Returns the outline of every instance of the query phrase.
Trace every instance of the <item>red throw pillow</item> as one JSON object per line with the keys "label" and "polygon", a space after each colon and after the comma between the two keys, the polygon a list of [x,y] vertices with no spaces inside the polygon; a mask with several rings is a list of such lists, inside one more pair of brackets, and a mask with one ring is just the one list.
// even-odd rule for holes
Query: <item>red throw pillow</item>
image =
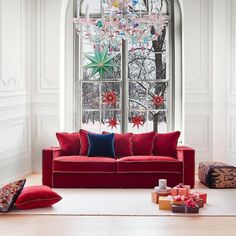
{"label": "red throw pillow", "polygon": [[56,135],[59,143],[62,150],[62,155],[79,155],[80,153],[80,147],[81,149],[80,140],[80,136],[79,132],[71,133],[61,132],[57,132]]}
{"label": "red throw pillow", "polygon": [[79,134],[80,132],[80,138],[81,144],[80,155],[88,155],[89,144],[88,137],[88,133],[94,134],[94,133],[87,131],[83,129],[80,129]]}
{"label": "red throw pillow", "polygon": [[[132,156],[133,154],[133,149],[132,138],[133,134],[132,133],[128,133],[122,134],[115,133],[114,139],[114,143],[115,153],[116,157],[119,158],[126,156]],[[105,134],[109,133],[104,131],[101,133]]]}
{"label": "red throw pillow", "polygon": [[15,203],[15,206],[19,209],[25,210],[28,209],[38,208],[47,207],[51,206],[56,203],[62,199],[62,197],[55,192],[50,188],[50,187],[42,185],[44,186],[35,186],[25,187],[17,199]]}
{"label": "red throw pillow", "polygon": [[133,144],[133,149],[134,155],[153,155],[152,151],[153,149],[155,134],[155,133],[153,130],[152,132],[137,134],[133,134],[132,142]]}
{"label": "red throw pillow", "polygon": [[159,156],[163,156],[176,157],[176,149],[178,141],[179,135],[180,137],[180,132],[178,131],[174,132],[167,133],[159,134],[161,133],[156,133],[155,139],[154,141],[153,154]]}

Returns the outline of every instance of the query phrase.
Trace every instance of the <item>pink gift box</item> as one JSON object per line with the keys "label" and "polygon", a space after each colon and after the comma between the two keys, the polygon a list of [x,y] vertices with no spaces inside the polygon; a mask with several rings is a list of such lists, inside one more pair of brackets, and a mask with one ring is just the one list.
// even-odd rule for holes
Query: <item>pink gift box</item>
{"label": "pink gift box", "polygon": [[183,196],[188,196],[190,193],[190,186],[188,185],[184,185],[180,184],[176,186],[171,189],[171,195],[174,196],[178,195]]}

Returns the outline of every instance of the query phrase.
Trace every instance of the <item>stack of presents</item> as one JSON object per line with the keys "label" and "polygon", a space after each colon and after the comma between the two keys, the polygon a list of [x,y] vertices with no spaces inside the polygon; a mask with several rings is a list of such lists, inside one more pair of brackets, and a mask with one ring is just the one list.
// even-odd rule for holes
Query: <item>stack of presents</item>
{"label": "stack of presents", "polygon": [[152,202],[156,204],[159,204],[159,209],[162,210],[169,210],[173,212],[174,213],[199,213],[199,208],[203,208],[205,203],[206,204],[207,197],[206,193],[199,192],[195,192],[190,190],[190,186],[186,185],[180,184],[172,188],[168,187],[167,188],[167,183],[166,179],[160,179],[159,182],[159,186],[155,187],[153,192],[152,193]]}

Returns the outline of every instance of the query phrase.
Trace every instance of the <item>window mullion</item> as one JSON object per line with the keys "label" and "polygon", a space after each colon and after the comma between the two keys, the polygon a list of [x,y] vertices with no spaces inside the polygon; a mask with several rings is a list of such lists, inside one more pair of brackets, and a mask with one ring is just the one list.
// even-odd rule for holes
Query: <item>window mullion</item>
{"label": "window mullion", "polygon": [[128,50],[126,41],[123,38],[122,43],[122,115],[122,126],[121,130],[123,134],[124,133],[127,132],[128,128],[128,111],[129,97],[129,93],[128,74]]}

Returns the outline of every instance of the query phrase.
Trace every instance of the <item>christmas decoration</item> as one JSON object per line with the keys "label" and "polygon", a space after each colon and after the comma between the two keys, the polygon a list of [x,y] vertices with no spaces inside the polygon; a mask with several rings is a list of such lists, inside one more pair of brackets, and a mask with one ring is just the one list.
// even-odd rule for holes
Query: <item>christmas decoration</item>
{"label": "christmas decoration", "polygon": [[[145,2],[140,0],[103,0],[100,8],[100,12],[98,13],[101,17],[97,19],[90,17],[90,11],[88,3],[85,9],[86,11],[84,15],[80,15],[81,11],[82,0],[77,0],[77,16],[74,20],[76,31],[78,34],[96,44],[108,43],[111,45],[120,45],[123,40],[127,41],[130,45],[148,48],[152,45],[152,41],[157,40],[161,32],[167,24],[169,16],[161,13],[161,7],[158,12],[155,9],[156,4],[158,4],[160,0],[146,0]],[[155,28],[155,32],[153,32],[153,28]]]}
{"label": "christmas decoration", "polygon": [[110,124],[107,126],[110,127],[112,128],[110,129],[117,128],[118,123],[119,124],[117,120],[114,118],[113,118],[109,119],[110,120],[106,123]]}
{"label": "christmas decoration", "polygon": [[154,104],[154,105],[159,106],[163,104],[164,102],[164,100],[162,96],[155,95],[152,100]]}
{"label": "christmas decoration", "polygon": [[91,63],[83,67],[87,68],[91,68],[92,70],[92,71],[89,77],[91,78],[93,76],[98,73],[99,73],[100,77],[103,77],[104,73],[106,72],[111,75],[112,69],[112,67],[116,67],[119,66],[113,63],[112,64],[112,60],[116,55],[117,54],[109,55],[108,54],[108,47],[105,47],[103,51],[101,52],[100,50],[96,49],[95,50],[95,55],[93,56],[87,54],[87,55],[84,56],[91,61]]}
{"label": "christmas decoration", "polygon": [[116,101],[116,96],[117,96],[115,92],[113,91],[109,92],[108,92],[103,95],[104,99],[103,102],[107,104],[108,105],[115,105],[117,100]]}
{"label": "christmas decoration", "polygon": [[140,125],[143,126],[144,122],[144,120],[142,116],[137,116],[137,115],[133,117],[132,118],[131,124],[132,122],[133,124],[133,129],[136,125],[137,126],[138,130]]}

